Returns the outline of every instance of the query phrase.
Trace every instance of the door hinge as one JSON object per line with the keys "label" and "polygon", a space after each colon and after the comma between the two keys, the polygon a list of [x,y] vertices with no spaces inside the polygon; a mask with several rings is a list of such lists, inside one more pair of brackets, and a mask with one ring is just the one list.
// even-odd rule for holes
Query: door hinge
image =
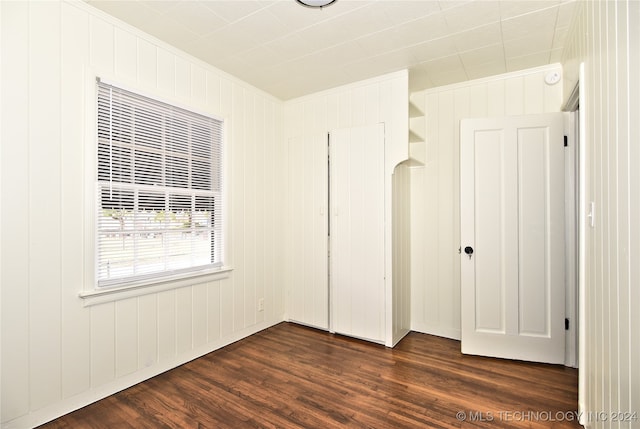
{"label": "door hinge", "polygon": [[565,135],[564,138],[564,147],[568,147],[568,136]]}
{"label": "door hinge", "polygon": [[570,322],[568,318],[565,318],[565,330],[569,330],[570,324]]}

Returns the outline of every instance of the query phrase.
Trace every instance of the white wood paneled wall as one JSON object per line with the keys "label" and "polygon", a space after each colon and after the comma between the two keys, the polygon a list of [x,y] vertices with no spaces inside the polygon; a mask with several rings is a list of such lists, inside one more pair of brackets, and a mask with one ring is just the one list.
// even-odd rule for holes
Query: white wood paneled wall
{"label": "white wood paneled wall", "polygon": [[399,341],[410,331],[411,323],[411,245],[412,241],[411,220],[411,168],[405,163],[401,163],[396,167],[393,177],[393,235],[392,239],[393,253],[393,309],[392,336],[394,346]]}
{"label": "white wood paneled wall", "polygon": [[[608,427],[635,428],[640,424],[640,276],[640,124],[640,2],[621,0],[613,2],[584,2],[568,36],[568,43],[563,56],[563,63],[573,82],[578,80],[578,64],[584,61],[584,77],[580,108],[586,121],[582,124],[586,166],[586,199],[581,206],[585,217],[590,203],[594,203],[593,227],[586,225],[583,304],[584,312],[584,360],[580,369],[580,409],[588,428]],[[612,422],[613,418],[626,415],[633,418]]]}
{"label": "white wood paneled wall", "polygon": [[[2,284],[1,426],[6,427],[31,427],[82,406],[283,320],[284,253],[282,241],[284,194],[280,191],[287,183],[281,102],[80,2],[1,2],[2,86],[1,210]],[[234,270],[226,279],[85,308],[78,294],[84,287],[85,270],[94,258],[84,247],[91,202],[84,199],[84,183],[92,168],[84,159],[94,141],[85,137],[88,114],[93,107],[87,84],[96,74],[226,119],[231,230],[227,241]],[[257,299],[264,299],[264,312],[257,310]]]}
{"label": "white wood paneled wall", "polygon": [[[292,100],[286,102],[284,110],[285,124],[285,135],[288,140],[304,141],[313,135],[324,134],[332,130],[385,123],[385,219],[392,219],[392,175],[397,164],[408,158],[408,74],[406,70],[355,83]],[[392,228],[392,222],[387,221],[385,227],[385,268],[386,344],[393,345],[402,337],[398,334],[408,332],[408,326],[393,328],[394,301],[400,299],[393,294],[401,294],[403,290],[408,294],[410,284],[400,285],[393,284]],[[293,289],[301,286],[294,279],[293,274],[295,270],[290,264],[287,269],[288,276],[286,283],[288,312],[295,315],[297,321],[312,324],[314,314],[304,315],[305,311],[291,298],[297,294]],[[293,265],[295,260],[312,260],[314,251],[306,240],[294,240],[290,230],[287,238],[288,248],[287,261]],[[303,206],[293,201],[287,214],[287,224],[290,225],[294,222],[320,222],[304,217],[304,213],[295,209]],[[309,188],[305,190],[306,198],[321,198],[324,196],[315,194],[313,189]],[[289,159],[289,165],[301,166],[305,159]],[[401,311],[409,315],[408,300],[405,308],[399,308],[396,313]],[[293,157],[305,151],[289,152],[288,157]],[[312,229],[320,227],[311,225],[305,226],[299,227]],[[397,321],[408,320],[408,316],[400,317]],[[317,170],[313,165],[302,167]],[[317,264],[325,264],[317,259]],[[294,310],[290,305],[298,305]],[[296,197],[289,194],[287,198]]]}
{"label": "white wood paneled wall", "polygon": [[559,64],[417,92],[410,95],[425,106],[426,126],[426,150],[424,167],[410,169],[411,173],[411,325],[413,330],[460,340],[460,269],[458,249],[460,245],[459,164],[459,119],[556,112],[560,110],[562,98],[562,84],[550,86],[544,83],[544,76],[551,71],[561,71]]}

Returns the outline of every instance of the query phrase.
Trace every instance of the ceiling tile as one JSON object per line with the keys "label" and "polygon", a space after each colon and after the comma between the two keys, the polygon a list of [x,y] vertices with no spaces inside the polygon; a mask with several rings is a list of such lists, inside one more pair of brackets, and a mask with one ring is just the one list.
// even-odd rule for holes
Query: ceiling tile
{"label": "ceiling tile", "polygon": [[444,70],[440,72],[436,72],[428,73],[430,79],[434,86],[440,86],[447,85],[464,81],[468,80],[469,78],[466,73],[463,69],[451,68],[453,69]]}
{"label": "ceiling tile", "polygon": [[500,62],[504,65],[504,50],[502,44],[494,44],[494,45],[472,50],[461,52],[459,54],[461,60],[466,69],[470,67],[477,66],[487,63],[487,59],[491,59],[491,62]]}
{"label": "ceiling tile", "polygon": [[140,3],[148,7],[156,12],[160,14],[165,14],[177,7],[179,7],[183,4],[183,0],[165,0],[161,1],[147,0],[141,0]]}
{"label": "ceiling tile", "polygon": [[550,53],[546,51],[518,57],[506,58],[507,68],[508,72],[512,71],[516,71],[538,66],[541,64],[549,64]]}
{"label": "ceiling tile", "polygon": [[466,3],[460,6],[448,9],[443,11],[449,30],[454,33],[468,30],[473,28],[491,23],[500,21],[500,10],[499,3],[494,1],[477,1]]}
{"label": "ceiling tile", "polygon": [[449,70],[464,70],[464,67],[462,63],[458,54],[454,54],[446,57],[440,58],[434,60],[422,62],[423,63],[418,64],[418,67],[424,70],[431,75],[440,73]]}
{"label": "ceiling tile", "polygon": [[236,0],[224,0],[206,1],[207,0],[200,2],[206,7],[213,11],[217,15],[226,21],[231,23],[243,18],[258,10],[268,7],[268,6],[257,1],[244,0],[240,1]]}
{"label": "ceiling tile", "polygon": [[441,38],[450,35],[444,15],[441,13],[437,13],[408,22],[400,26],[395,27],[401,37],[398,41],[404,46],[409,46],[427,41]]}
{"label": "ceiling tile", "polygon": [[189,2],[188,7],[178,7],[173,9],[170,14],[171,18],[187,28],[192,32],[198,35],[203,35],[214,32],[225,26],[227,22],[201,3],[195,2]]}
{"label": "ceiling tile", "polygon": [[323,9],[306,8],[291,0],[85,0],[90,4],[214,66],[284,99],[346,82],[359,80],[402,69],[409,69],[413,88],[418,84],[427,87],[528,67],[544,65],[561,58],[569,27],[576,12],[577,0],[340,0]]}
{"label": "ceiling tile", "polygon": [[393,23],[397,25],[411,21],[432,14],[441,12],[439,2],[434,0],[423,0],[419,1],[411,0],[379,0],[379,6],[382,12],[386,14]]}
{"label": "ceiling tile", "polygon": [[496,22],[466,31],[458,33],[452,36],[452,38],[458,51],[463,51],[480,48],[502,42],[502,35],[500,23]]}
{"label": "ceiling tile", "polygon": [[505,73],[507,71],[506,64],[504,60],[500,61],[493,61],[486,63],[465,67],[466,72],[469,79],[477,79],[496,75]]}
{"label": "ceiling tile", "polygon": [[429,88],[434,86],[427,74],[424,70],[416,68],[412,68],[409,72],[409,88],[410,92],[420,91],[426,88]]}
{"label": "ceiling tile", "polygon": [[512,0],[500,0],[500,9],[501,19],[507,19],[540,10],[559,5],[560,0],[520,0],[516,1]]}
{"label": "ceiling tile", "polygon": [[577,0],[568,0],[561,3],[559,7],[557,20],[556,22],[556,26],[561,27],[567,27],[571,25],[574,16],[576,11],[577,4]]}
{"label": "ceiling tile", "polygon": [[515,57],[532,54],[543,51],[551,51],[553,40],[553,36],[554,35],[542,32],[534,33],[528,36],[517,39],[509,40],[504,42],[504,50],[506,57]]}
{"label": "ceiling tile", "polygon": [[87,3],[94,7],[98,8],[109,14],[124,20],[129,24],[141,29],[148,21],[159,18],[161,14],[154,10],[144,5],[140,2],[131,2],[104,0],[88,0]]}
{"label": "ceiling tile", "polygon": [[453,38],[449,37],[429,41],[417,45],[411,46],[408,50],[415,58],[419,63],[449,56],[457,52]]}
{"label": "ceiling tile", "polygon": [[238,21],[234,24],[232,30],[234,35],[241,34],[253,36],[256,44],[266,43],[283,36],[290,32],[288,28],[276,18],[272,13],[265,9],[257,11]]}
{"label": "ceiling tile", "polygon": [[563,48],[560,48],[556,49],[552,49],[549,61],[551,63],[556,63],[561,62],[562,58],[563,50]]}
{"label": "ceiling tile", "polygon": [[358,76],[363,76],[360,80],[380,75],[386,73],[408,68],[407,64],[415,64],[417,63],[410,53],[404,50],[399,50],[381,54],[381,55],[369,57],[359,61],[347,63],[343,67],[346,73],[350,75],[355,81]]}
{"label": "ceiling tile", "polygon": [[520,38],[529,35],[532,31],[541,32],[552,32],[556,24],[556,20],[559,8],[557,7],[552,7],[540,11],[518,16],[514,18],[503,20],[501,24],[503,37],[505,41]]}

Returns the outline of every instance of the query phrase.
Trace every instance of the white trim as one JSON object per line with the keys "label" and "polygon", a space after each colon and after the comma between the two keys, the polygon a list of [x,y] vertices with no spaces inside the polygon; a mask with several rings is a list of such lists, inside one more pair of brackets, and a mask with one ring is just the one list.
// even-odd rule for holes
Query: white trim
{"label": "white trim", "polygon": [[[222,116],[207,110],[182,103],[177,98],[152,94],[147,87],[142,86],[138,88],[133,81],[120,78],[113,78],[111,73],[101,73],[92,67],[86,67],[84,71],[85,87],[85,121],[84,184],[85,193],[84,208],[84,238],[85,254],[90,255],[84,262],[84,285],[78,296],[83,299],[85,307],[193,285],[228,278],[232,270],[230,234],[231,230],[230,203],[229,189],[230,181],[225,175],[229,170],[229,145],[228,121]],[[134,281],[113,287],[97,287],[96,268],[98,264],[98,250],[96,244],[96,226],[97,220],[95,212],[98,196],[95,185],[98,177],[97,152],[97,81],[116,87],[217,120],[222,122],[221,133],[222,144],[221,151],[221,180],[223,204],[222,212],[223,220],[223,266],[207,270],[152,279]]]}
{"label": "white trim", "polygon": [[578,411],[580,415],[579,423],[585,426],[590,425],[586,418],[587,404],[587,383],[589,378],[586,352],[586,273],[587,255],[586,251],[587,229],[587,187],[586,120],[586,105],[585,72],[584,62],[579,65],[579,108],[578,169],[578,246],[578,321],[577,325],[578,331],[578,360],[577,365],[579,369],[578,376]]}
{"label": "white trim", "polygon": [[567,138],[568,145],[565,149],[565,235],[565,317],[570,320],[569,329],[565,331],[565,366],[572,367],[577,367],[577,337],[578,333],[577,306],[577,254],[578,250],[577,243],[577,206],[576,202],[577,190],[577,159],[576,122],[575,113],[564,112],[564,133]]}
{"label": "white trim", "polygon": [[175,276],[136,282],[122,286],[108,288],[106,287],[80,292],[79,297],[83,299],[85,307],[155,293],[194,285],[214,281],[221,280],[229,277],[233,268],[231,267],[224,267],[220,269],[203,273],[192,273],[175,275]]}

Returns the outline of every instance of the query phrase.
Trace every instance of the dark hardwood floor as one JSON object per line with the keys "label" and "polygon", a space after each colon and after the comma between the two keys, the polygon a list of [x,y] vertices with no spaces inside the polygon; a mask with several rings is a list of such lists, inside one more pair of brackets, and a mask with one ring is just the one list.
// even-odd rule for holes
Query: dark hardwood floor
{"label": "dark hardwood floor", "polygon": [[396,428],[460,428],[483,427],[578,428],[575,412],[577,401],[577,370],[564,367],[461,355],[459,342],[418,333],[410,333],[393,349],[288,323],[282,323],[46,424],[40,428],[330,428],[337,427]]}

